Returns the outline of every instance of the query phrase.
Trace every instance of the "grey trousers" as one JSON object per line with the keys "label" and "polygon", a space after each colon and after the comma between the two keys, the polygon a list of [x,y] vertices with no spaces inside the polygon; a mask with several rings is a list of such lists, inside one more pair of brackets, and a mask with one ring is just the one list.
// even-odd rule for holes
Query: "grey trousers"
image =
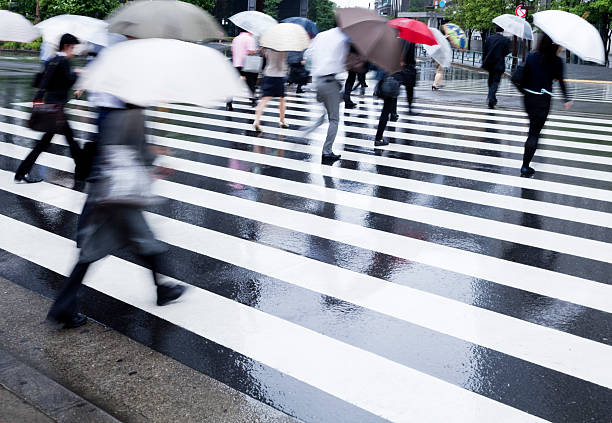
{"label": "grey trousers", "polygon": [[[317,92],[317,100],[323,103],[327,113],[329,125],[325,142],[323,146],[323,154],[331,154],[334,141],[338,130],[339,120],[339,107],[341,96],[340,92],[341,88],[341,84],[332,76],[318,78],[316,82]],[[312,127],[308,128],[307,133],[311,132],[323,123],[326,117],[324,113],[315,123]]]}

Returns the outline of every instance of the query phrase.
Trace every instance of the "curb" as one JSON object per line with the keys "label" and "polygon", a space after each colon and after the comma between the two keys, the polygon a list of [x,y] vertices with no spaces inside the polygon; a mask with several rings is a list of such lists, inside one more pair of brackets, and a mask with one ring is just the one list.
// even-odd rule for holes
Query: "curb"
{"label": "curb", "polygon": [[104,411],[32,368],[23,363],[2,349],[0,349],[0,385],[39,411],[58,423],[120,423],[119,421]]}

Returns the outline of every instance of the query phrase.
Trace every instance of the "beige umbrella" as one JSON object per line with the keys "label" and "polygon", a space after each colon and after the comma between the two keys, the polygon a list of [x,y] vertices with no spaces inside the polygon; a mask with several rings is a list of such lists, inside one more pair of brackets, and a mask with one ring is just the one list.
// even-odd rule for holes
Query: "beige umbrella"
{"label": "beige umbrella", "polygon": [[5,41],[11,41],[29,43],[40,36],[39,31],[24,17],[22,15],[4,10],[0,10],[0,40]]}
{"label": "beige umbrella", "polygon": [[202,9],[192,4],[180,1],[170,0],[153,0],[151,1],[134,1],[120,8],[107,18],[109,32],[118,33],[135,38],[164,38],[195,42],[223,38],[224,32],[212,16]]}
{"label": "beige umbrella", "polygon": [[268,48],[278,51],[302,51],[308,48],[310,44],[310,37],[304,28],[299,25],[291,23],[281,23],[271,27],[263,33],[260,39],[260,46]]}

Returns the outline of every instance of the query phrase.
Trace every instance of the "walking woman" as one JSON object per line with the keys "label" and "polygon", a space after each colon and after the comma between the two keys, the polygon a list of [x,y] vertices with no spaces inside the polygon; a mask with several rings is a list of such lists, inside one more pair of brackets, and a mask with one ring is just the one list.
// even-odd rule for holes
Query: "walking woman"
{"label": "walking woman", "polygon": [[442,83],[444,79],[444,68],[438,63],[432,87],[432,91],[437,90],[435,91],[439,90],[442,85]]}
{"label": "walking woman", "polygon": [[520,85],[524,94],[525,109],[529,119],[529,133],[526,141],[521,172],[521,177],[531,177],[536,171],[529,166],[537,149],[539,138],[550,110],[553,80],[558,80],[565,100],[564,108],[567,112],[574,102],[569,100],[564,78],[564,65],[562,59],[557,56],[560,47],[554,43],[548,35],[543,34],[538,46],[537,51],[530,53],[525,62],[522,81]]}
{"label": "walking woman", "polygon": [[280,98],[280,118],[279,127],[284,128],[289,128],[285,121],[285,111],[286,107],[285,92],[285,80],[288,71],[287,56],[287,52],[279,52],[266,48],[262,50],[266,60],[266,65],[263,71],[264,78],[262,84],[262,98],[257,107],[255,118],[253,125],[256,132],[261,132],[260,121],[261,116],[266,107],[267,103],[274,97]]}
{"label": "walking woman", "polygon": [[[44,73],[38,91],[35,96],[34,102],[44,101],[45,103],[65,105],[68,101],[69,91],[76,81],[77,75],[73,71],[69,60],[73,57],[73,49],[79,42],[77,38],[70,34],[64,34],[61,38],[57,55],[46,63]],[[41,182],[42,179],[31,176],[30,172],[39,155],[48,148],[55,133],[49,132],[44,134],[40,141],[36,144],[34,148],[18,167],[14,179],[16,183],[30,183]],[[59,133],[65,136],[72,156],[76,164],[75,178],[79,179],[81,149],[79,145],[74,139],[73,131],[68,123],[67,119],[63,119],[63,127]]]}
{"label": "walking woman", "polygon": [[146,147],[144,109],[128,106],[110,111],[104,121],[94,160],[92,175],[89,179],[88,195],[77,233],[77,246],[81,248],[78,260],[76,264],[48,314],[48,318],[69,328],[77,327],[86,323],[86,317],[78,311],[77,295],[87,271],[91,264],[126,247],[131,247],[143,263],[151,269],[157,292],[157,305],[162,306],[180,297],[186,288],[181,285],[160,282],[157,275],[165,248],[162,242],[156,240],[145,219],[142,210],[147,205],[154,204],[156,198],[151,195],[151,180],[148,172],[154,158]]}

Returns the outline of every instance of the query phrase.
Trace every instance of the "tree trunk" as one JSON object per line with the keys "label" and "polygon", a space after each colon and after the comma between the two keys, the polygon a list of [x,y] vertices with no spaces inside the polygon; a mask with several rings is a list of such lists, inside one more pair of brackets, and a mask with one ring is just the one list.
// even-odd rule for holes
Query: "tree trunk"
{"label": "tree trunk", "polygon": [[35,18],[35,24],[38,24],[40,21],[40,0],[36,0]]}

